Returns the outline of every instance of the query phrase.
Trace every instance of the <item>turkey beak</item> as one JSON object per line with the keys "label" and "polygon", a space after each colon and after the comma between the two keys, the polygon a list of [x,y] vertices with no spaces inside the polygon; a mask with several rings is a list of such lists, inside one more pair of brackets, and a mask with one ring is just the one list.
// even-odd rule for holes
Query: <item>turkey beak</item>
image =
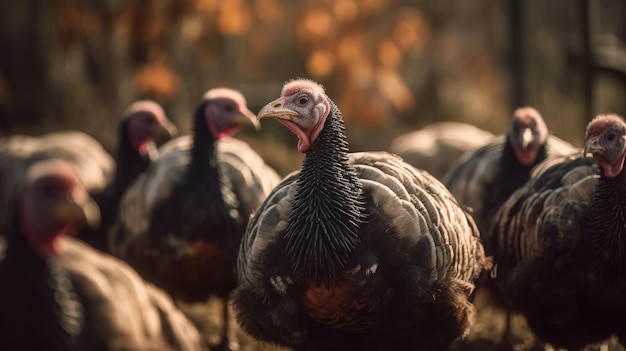
{"label": "turkey beak", "polygon": [[299,114],[295,111],[284,107],[283,102],[283,98],[281,97],[271,102],[266,105],[259,111],[258,115],[258,119],[269,118],[281,119],[286,120],[290,120]]}
{"label": "turkey beak", "polygon": [[158,124],[154,127],[152,135],[155,140],[164,139],[170,139],[178,135],[178,131],[176,127],[171,121],[166,121],[162,124]]}
{"label": "turkey beak", "polygon": [[585,156],[589,153],[593,154],[596,153],[600,153],[604,152],[604,148],[599,142],[598,138],[592,137],[585,142],[584,149],[583,148],[584,156]]}
{"label": "turkey beak", "polygon": [[522,149],[526,149],[533,142],[534,138],[533,131],[529,128],[525,128],[522,133],[520,139],[520,144],[522,148]]}
{"label": "turkey beak", "polygon": [[85,223],[87,227],[91,229],[95,229],[99,227],[101,222],[100,210],[97,204],[90,198],[88,202],[84,205],[81,208],[85,219]]}
{"label": "turkey beak", "polygon": [[165,125],[164,126],[164,132],[163,136],[170,138],[174,137],[178,135],[178,130],[176,126],[170,121],[166,121]]}
{"label": "turkey beak", "polygon": [[240,125],[244,126],[249,125],[253,127],[257,130],[261,129],[260,128],[260,124],[257,119],[257,116],[247,108],[245,107],[241,107],[240,110],[240,114],[237,115],[234,119],[235,123],[237,123]]}
{"label": "turkey beak", "polygon": [[85,198],[86,193],[81,195],[80,192],[74,191],[64,203],[58,206],[53,210],[52,215],[56,221],[61,222],[74,221],[84,225],[91,229],[95,229],[99,227],[100,223],[100,210],[96,203],[89,197]]}

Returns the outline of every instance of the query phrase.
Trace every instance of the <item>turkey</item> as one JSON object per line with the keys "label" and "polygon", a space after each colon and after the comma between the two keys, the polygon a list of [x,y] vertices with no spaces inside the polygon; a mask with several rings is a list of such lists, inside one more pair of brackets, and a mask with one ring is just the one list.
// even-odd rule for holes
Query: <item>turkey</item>
{"label": "turkey", "polygon": [[[626,205],[623,200],[626,196],[626,176],[623,171],[626,148],[626,125],[621,117],[614,115],[599,115],[588,124],[584,152],[547,161],[537,166],[530,181],[512,195],[498,212],[492,233],[498,267],[497,285],[505,295],[512,309],[522,313],[539,339],[556,347],[564,347],[571,351],[582,349],[586,344],[596,342],[615,334],[623,344],[626,339],[626,305],[623,298],[626,294]],[[584,157],[588,152],[594,157]]]}
{"label": "turkey", "polygon": [[128,185],[140,174],[146,171],[153,159],[157,157],[158,152],[155,146],[155,142],[171,138],[177,134],[177,129],[167,117],[161,106],[152,100],[139,100],[131,104],[122,114],[122,118],[119,124],[119,134],[115,173],[113,178],[107,186],[100,192],[94,194],[94,198],[101,211],[101,226],[95,230],[81,232],[80,238],[101,250],[106,251],[106,232],[113,223],[116,217],[119,202]]}
{"label": "turkey", "polygon": [[[245,142],[229,137],[244,126],[258,127],[256,116],[248,110],[244,97],[238,91],[219,87],[206,93],[194,116],[193,136],[183,136],[172,140],[161,147],[159,157],[127,190],[121,201],[117,221],[109,232],[108,249],[138,269],[144,277],[162,287],[180,301],[191,303],[207,301],[209,297],[216,295],[226,300],[235,283],[234,270],[238,248],[250,216],[280,179]],[[220,348],[236,348],[236,341],[232,331],[225,327]],[[228,309],[225,301],[223,319],[228,324]]]}
{"label": "turkey", "polygon": [[470,124],[458,122],[447,121],[431,123],[415,131],[400,135],[393,139],[388,150],[398,155],[411,165],[427,171],[436,178],[440,179],[448,168],[452,165],[455,160],[462,156],[465,152],[476,149],[488,143],[495,135]]}
{"label": "turkey", "polygon": [[[521,186],[528,180],[531,169],[538,163],[547,158],[568,154],[578,151],[573,145],[548,133],[548,129],[542,117],[533,107],[523,107],[515,110],[512,116],[511,123],[506,135],[497,137],[487,144],[473,151],[467,153],[454,163],[442,178],[443,182],[462,205],[469,207],[482,235],[488,232],[490,223],[495,211],[499,208],[512,192]],[[491,249],[488,245],[488,241],[482,240],[489,256]]]}
{"label": "turkey", "polygon": [[272,192],[256,212],[247,229],[238,258],[238,287],[232,292],[233,304],[237,319],[244,330],[256,339],[300,350],[444,350],[458,338],[463,336],[471,323],[473,311],[470,299],[476,281],[488,266],[473,220],[459,206],[443,185],[427,173],[416,169],[394,155],[384,152],[349,153],[341,113],[319,84],[304,78],[285,83],[280,97],[263,107],[257,118],[276,118],[299,137],[298,149],[305,157],[300,170],[286,177]]}
{"label": "turkey", "polygon": [[15,214],[11,228],[7,235],[6,254],[0,265],[0,349],[5,350],[48,350],[52,351],[93,350],[143,351],[148,350],[203,350],[197,330],[175,306],[168,295],[142,280],[136,272],[120,260],[102,253],[71,237],[83,225],[96,225],[99,215],[97,207],[87,193],[73,164],[63,160],[54,159],[35,163],[26,170],[21,195],[16,199]]}
{"label": "turkey", "polygon": [[13,135],[0,138],[0,234],[5,233],[10,228],[13,211],[12,207],[15,196],[15,190],[21,188],[25,170],[30,164],[44,159],[57,158],[66,160],[75,164],[81,178],[81,181],[90,193],[97,193],[102,191],[114,176],[115,160],[103,147],[99,142],[92,137],[80,131],[65,131],[47,134],[36,137],[21,135]]}
{"label": "turkey", "polygon": [[[441,180],[462,205],[469,207],[480,231],[486,255],[493,256],[493,248],[489,245],[492,241],[488,236],[495,212],[499,209],[513,191],[520,187],[529,179],[532,168],[542,160],[576,152],[577,148],[549,133],[545,122],[537,110],[531,107],[520,107],[513,112],[510,125],[505,135],[498,136],[485,145],[473,151],[469,151],[456,161],[444,175]],[[489,281],[478,293],[476,304],[480,316],[486,311],[494,311],[503,315],[505,328],[499,342],[503,348],[515,347],[520,341],[511,326],[511,317],[506,310],[503,298]]]}

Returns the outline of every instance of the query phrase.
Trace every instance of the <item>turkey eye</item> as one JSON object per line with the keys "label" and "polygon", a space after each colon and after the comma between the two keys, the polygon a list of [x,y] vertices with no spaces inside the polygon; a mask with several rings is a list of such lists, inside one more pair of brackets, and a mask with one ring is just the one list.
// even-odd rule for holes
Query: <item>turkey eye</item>
{"label": "turkey eye", "polygon": [[224,109],[226,112],[230,112],[233,111],[233,106],[229,105],[226,105]]}
{"label": "turkey eye", "polygon": [[301,105],[305,105],[308,101],[308,97],[304,96],[303,96],[299,98],[298,103]]}
{"label": "turkey eye", "polygon": [[613,133],[611,133],[607,135],[607,139],[609,142],[613,142],[615,139],[615,134]]}

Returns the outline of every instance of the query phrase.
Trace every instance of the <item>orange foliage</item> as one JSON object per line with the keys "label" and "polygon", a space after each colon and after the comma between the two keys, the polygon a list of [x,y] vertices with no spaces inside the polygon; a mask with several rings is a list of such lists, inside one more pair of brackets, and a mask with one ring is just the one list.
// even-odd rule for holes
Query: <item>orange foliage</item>
{"label": "orange foliage", "polygon": [[228,1],[224,1],[220,2],[220,6],[218,12],[217,23],[220,33],[227,37],[230,36],[240,36],[246,34],[249,30],[252,24],[252,18],[250,6],[245,0],[232,0]]}
{"label": "orange foliage", "polygon": [[389,40],[384,40],[378,45],[377,56],[380,64],[382,68],[387,69],[396,70],[400,68],[403,61],[403,57],[399,47],[393,41]]}
{"label": "orange foliage", "polygon": [[430,27],[420,11],[406,7],[399,10],[399,14],[398,19],[393,29],[392,36],[403,51],[413,46],[420,52],[430,39]]}
{"label": "orange foliage", "polygon": [[210,15],[216,13],[219,5],[221,1],[219,0],[196,0],[195,3],[195,11],[198,12],[203,13],[209,17],[213,17]]}
{"label": "orange foliage", "polygon": [[327,50],[317,50],[310,55],[307,61],[307,69],[313,76],[318,78],[327,76],[332,72],[334,68],[335,62],[334,56],[331,51]]}
{"label": "orange foliage", "polygon": [[[244,37],[238,56],[224,59],[237,61],[235,67],[240,78],[261,76],[276,57],[275,51],[292,53],[291,47],[281,45],[297,43],[295,47],[304,58],[305,72],[314,78],[326,80],[337,87],[337,99],[344,102],[349,113],[344,114],[348,120],[353,112],[360,123],[371,126],[385,125],[387,116],[395,112],[408,113],[415,105],[413,94],[403,78],[407,57],[421,54],[431,37],[430,25],[418,9],[407,6],[394,10],[390,0],[331,0],[291,2],[287,0],[159,0],[154,2],[134,1],[125,4],[115,19],[115,23],[130,39],[139,68],[135,70],[133,81],[140,93],[160,99],[169,99],[178,91],[181,80],[167,61],[172,55],[171,42],[178,34],[198,57],[200,67],[211,69],[213,64],[223,62],[219,58],[221,46],[233,37]],[[79,9],[73,0],[56,0],[58,11],[64,15],[62,29],[67,41],[75,37],[86,14]]]}
{"label": "orange foliage", "polygon": [[338,60],[344,65],[349,67],[362,62],[367,61],[368,56],[364,49],[363,40],[364,42],[363,34],[359,33],[344,33],[339,37],[337,44],[336,52]]}
{"label": "orange foliage", "polygon": [[180,80],[178,76],[169,66],[162,62],[155,61],[146,64],[135,73],[133,78],[133,82],[138,91],[145,95],[153,98],[157,100],[168,100],[178,91],[180,84]]}
{"label": "orange foliage", "polygon": [[[357,116],[359,122],[372,126],[386,125],[386,118],[393,110],[404,113],[410,112],[415,106],[413,94],[402,76],[402,71],[405,67],[406,56],[420,54],[430,39],[430,27],[421,12],[414,8],[405,7],[396,12],[392,21],[383,21],[377,20],[387,14],[388,0],[328,0],[309,5],[298,25],[298,38],[306,57],[306,66],[308,73],[317,78],[334,79],[342,95],[341,99],[346,105],[342,106]],[[349,119],[350,112],[343,115]]]}
{"label": "orange foliage", "polygon": [[300,40],[310,41],[320,39],[327,38],[331,32],[333,25],[333,18],[328,11],[319,9],[312,9],[306,13],[304,18],[299,27]]}
{"label": "orange foliage", "polygon": [[375,15],[381,13],[389,4],[389,0],[359,0],[359,5],[358,5],[362,12],[368,16]]}
{"label": "orange foliage", "polygon": [[359,10],[355,0],[339,0],[334,2],[333,7],[333,14],[337,21],[344,23],[354,22],[358,15]]}
{"label": "orange foliage", "polygon": [[[207,58],[218,54],[219,43],[231,37],[245,37],[236,68],[242,77],[254,77],[262,74],[277,50],[291,51],[288,47],[279,48],[282,38],[295,28],[297,48],[304,56],[307,74],[317,79],[334,80],[343,101],[349,104],[362,124],[377,126],[384,125],[386,116],[393,111],[406,112],[414,107],[413,95],[402,77],[406,56],[420,54],[430,39],[430,27],[421,12],[408,6],[390,13],[390,0],[330,0],[291,3],[285,0],[187,0],[172,14],[166,9],[173,8],[175,1],[161,0],[156,2],[131,2],[123,22],[133,45],[139,45],[144,49],[146,63],[137,70],[133,81],[141,93],[168,99],[178,90],[181,79],[163,59],[172,56],[167,46],[172,37],[172,26],[179,23],[181,37],[193,48],[203,64],[210,65],[220,60]],[[56,1],[73,4],[71,0]]]}
{"label": "orange foliage", "polygon": [[414,101],[410,90],[402,78],[395,71],[387,70],[378,70],[376,78],[376,82],[383,97],[390,101],[394,108],[399,111],[406,112],[414,108]]}
{"label": "orange foliage", "polygon": [[280,23],[283,19],[283,5],[280,0],[256,0],[253,5],[254,7],[254,12],[260,23],[265,24]]}
{"label": "orange foliage", "polygon": [[82,24],[81,11],[76,3],[72,0],[56,0],[54,4],[55,6],[55,13],[59,19],[58,26],[60,41],[62,48],[67,51],[68,50],[77,43],[79,36],[82,31]]}
{"label": "orange foliage", "polygon": [[185,40],[189,42],[193,43],[197,41],[202,37],[203,33],[206,29],[205,21],[203,19],[199,14],[194,16],[190,16],[183,19],[181,25],[181,33]]}

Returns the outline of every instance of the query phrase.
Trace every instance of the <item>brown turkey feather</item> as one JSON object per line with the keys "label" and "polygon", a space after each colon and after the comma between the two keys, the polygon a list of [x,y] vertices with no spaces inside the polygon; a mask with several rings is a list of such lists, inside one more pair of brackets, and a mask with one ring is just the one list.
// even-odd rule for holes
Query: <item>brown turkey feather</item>
{"label": "brown turkey feather", "polygon": [[[228,294],[236,285],[234,270],[239,245],[250,217],[280,178],[247,143],[231,136],[245,125],[259,127],[255,115],[249,111],[242,95],[233,89],[218,88],[207,91],[196,110],[193,119],[193,134],[176,138],[161,147],[159,157],[151,163],[149,168],[129,186],[120,203],[117,220],[108,233],[108,247],[111,252],[128,262],[148,280],[170,293],[178,302],[208,304],[210,296],[219,296],[224,302],[223,314],[224,324],[229,327],[227,303]],[[223,347],[236,347],[231,328],[225,326],[221,340]]]}
{"label": "brown turkey feather", "polygon": [[133,350],[184,350],[193,351],[205,349],[195,328],[175,306],[170,296],[145,281],[130,266],[118,259],[103,253],[80,241],[67,236],[75,235],[83,225],[97,226],[99,215],[93,201],[80,182],[80,178],[74,164],[56,159],[35,163],[28,168],[23,187],[18,189],[12,226],[8,234],[4,256],[0,261],[0,342],[3,350],[108,350],[112,351]]}
{"label": "brown turkey feather", "polygon": [[511,196],[497,214],[491,235],[497,264],[497,285],[505,295],[512,309],[522,313],[540,340],[571,350],[581,349],[587,344],[599,342],[615,334],[623,344],[626,339],[626,303],[622,302],[626,291],[626,217],[626,175],[622,172],[625,152],[626,126],[620,117],[600,115],[588,125],[586,148],[594,157],[585,157],[582,153],[549,160],[537,166],[530,181]]}
{"label": "brown turkey feather", "polygon": [[428,173],[414,168],[397,156],[384,152],[349,153],[341,113],[319,84],[308,80],[295,80],[284,85],[281,97],[266,105],[259,113],[259,118],[277,118],[299,137],[298,149],[306,154],[301,169],[286,177],[272,192],[255,213],[249,224],[241,246],[237,264],[239,284],[232,294],[238,321],[254,338],[299,350],[384,350],[392,344],[398,350],[443,350],[465,334],[471,323],[474,309],[470,302],[475,285],[488,266],[474,221],[459,205],[443,185]]}
{"label": "brown turkey feather", "polygon": [[465,153],[483,146],[493,139],[494,135],[471,124],[447,121],[431,123],[415,131],[399,135],[393,139],[389,147],[389,151],[398,155],[411,165],[427,171],[438,179],[442,177],[450,166]]}
{"label": "brown turkey feather", "polygon": [[[442,181],[461,204],[470,208],[482,236],[487,235],[494,213],[515,189],[521,186],[528,180],[532,167],[543,160],[580,151],[569,143],[555,136],[547,134],[547,129],[540,128],[543,124],[537,125],[538,133],[546,133],[546,139],[545,144],[541,145],[537,157],[531,165],[523,165],[516,157],[512,140],[518,131],[514,129],[515,114],[507,135],[499,135],[480,148],[466,153],[454,163],[442,177]],[[491,248],[487,244],[486,249],[489,255]],[[534,117],[542,121],[538,112]],[[487,242],[490,240],[482,239]]]}

